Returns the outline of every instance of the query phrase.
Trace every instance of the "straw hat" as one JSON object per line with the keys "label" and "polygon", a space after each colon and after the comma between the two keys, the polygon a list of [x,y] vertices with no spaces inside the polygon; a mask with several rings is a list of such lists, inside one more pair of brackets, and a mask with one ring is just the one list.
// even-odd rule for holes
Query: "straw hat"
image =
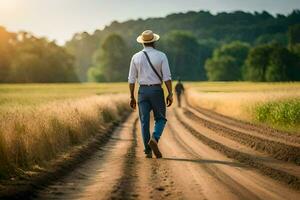
{"label": "straw hat", "polygon": [[140,43],[149,43],[154,42],[159,40],[160,36],[157,34],[153,33],[153,31],[149,30],[145,30],[141,35],[137,37],[137,42]]}

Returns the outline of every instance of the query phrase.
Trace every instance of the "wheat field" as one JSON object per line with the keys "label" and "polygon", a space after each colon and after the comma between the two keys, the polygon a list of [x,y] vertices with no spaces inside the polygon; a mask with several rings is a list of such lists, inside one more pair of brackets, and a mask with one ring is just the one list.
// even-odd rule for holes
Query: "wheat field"
{"label": "wheat field", "polygon": [[[194,106],[199,106],[232,117],[256,123],[263,123],[273,127],[289,131],[300,132],[300,83],[261,83],[239,82],[197,82],[195,83],[187,83],[186,86],[188,88],[187,93],[190,103]],[[263,118],[259,116],[267,116],[267,118]],[[263,109],[267,107],[269,109]]]}
{"label": "wheat field", "polygon": [[[74,147],[79,146],[100,132],[106,130],[116,122],[120,120],[123,115],[130,112],[128,104],[128,85],[124,83],[111,83],[109,84],[8,84],[0,84],[0,179],[6,179],[19,172],[25,173],[34,169],[39,169],[44,167],[51,161],[66,153]],[[194,106],[198,106],[208,109],[236,118],[257,123],[263,123],[277,128],[299,132],[300,122],[300,83],[252,83],[220,82],[190,82],[185,84],[189,102]],[[289,121],[281,120],[283,118]]]}
{"label": "wheat field", "polygon": [[0,85],[0,178],[6,178],[20,170],[24,171],[43,167],[50,161],[67,151],[72,147],[83,144],[87,140],[98,133],[100,129],[105,130],[121,118],[124,114],[129,112],[128,99],[128,94],[124,94],[127,90],[127,84],[123,83],[117,84],[52,84],[4,85]]}

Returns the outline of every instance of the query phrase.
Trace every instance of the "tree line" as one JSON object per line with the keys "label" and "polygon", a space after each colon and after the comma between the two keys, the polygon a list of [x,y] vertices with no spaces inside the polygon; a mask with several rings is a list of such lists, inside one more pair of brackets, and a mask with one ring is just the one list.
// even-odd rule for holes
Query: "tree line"
{"label": "tree line", "polygon": [[74,57],[63,47],[58,46],[55,42],[51,42],[44,38],[38,38],[31,34],[26,32],[12,33],[7,31],[4,27],[0,27],[0,83],[7,83],[11,82],[16,83],[31,83],[68,82],[77,82],[78,78],[74,69]]}
{"label": "tree line", "polygon": [[223,12],[214,15],[206,11],[171,14],[163,18],[154,18],[131,20],[121,23],[115,21],[101,30],[97,30],[91,34],[84,32],[75,34],[72,39],[63,46],[58,46],[54,41],[49,41],[45,38],[39,38],[27,32],[11,33],[0,27],[0,82],[54,82],[99,81],[104,82],[127,81],[130,57],[142,47],[135,41],[138,34],[146,29],[151,29],[160,34],[162,39],[157,43],[157,48],[167,53],[169,60],[172,74],[174,79],[180,77],[184,80],[200,81],[205,80],[216,81],[244,80],[255,81],[282,81],[299,80],[299,38],[300,10],[295,10],[287,15],[278,14],[274,16],[265,11],[251,13],[239,11],[229,13]]}
{"label": "tree line", "polygon": [[[290,27],[288,34],[289,44],[286,46],[278,42],[273,41],[263,44],[252,45],[248,43],[239,41],[234,41],[222,44],[215,41],[198,41],[196,37],[192,33],[183,31],[173,31],[163,37],[158,44],[159,48],[167,53],[169,60],[173,78],[180,78],[184,80],[198,80],[221,81],[267,81],[271,82],[280,81],[300,81],[300,25],[295,25]],[[101,49],[95,54],[95,59],[93,63],[93,67],[88,70],[89,80],[94,81],[126,81],[128,70],[128,66],[130,56],[130,52],[127,51],[128,47],[122,37],[116,34],[111,34],[104,42]]]}
{"label": "tree line", "polygon": [[[184,80],[249,80],[258,81],[250,77],[257,77],[249,67],[251,63],[250,61],[244,62],[250,59],[254,48],[262,46],[271,46],[270,49],[274,49],[283,48],[290,53],[289,59],[296,60],[296,52],[289,47],[292,30],[290,33],[288,28],[295,27],[300,23],[300,11],[296,10],[287,15],[278,14],[274,16],[265,11],[251,13],[240,11],[228,13],[224,12],[214,15],[209,12],[204,11],[173,14],[169,15],[164,18],[155,18],[132,20],[121,23],[115,21],[102,30],[97,30],[91,34],[85,32],[75,34],[73,38],[67,42],[66,47],[75,57],[75,67],[80,80],[85,81],[126,81],[130,58],[133,54],[141,49],[140,45],[136,43],[135,39],[140,32],[146,29],[151,29],[161,34],[161,38],[156,47],[166,52],[168,56],[172,73],[174,78],[180,77]],[[274,70],[270,69],[266,72],[269,74],[279,73],[280,69]],[[286,64],[291,68],[296,65],[297,61]],[[228,55],[228,51],[234,51],[236,49],[237,55]],[[293,77],[287,76],[287,78],[279,80],[297,80]],[[260,81],[268,81],[272,79],[264,76]],[[275,66],[269,58],[268,65]],[[110,50],[107,46],[114,46]]]}
{"label": "tree line", "polygon": [[271,82],[280,81],[300,81],[300,24],[289,27],[288,35],[289,44],[286,46],[276,42],[271,42],[269,43],[251,46],[248,43],[237,41],[232,42],[228,44],[225,44],[215,50],[212,57],[207,60],[205,64],[205,68],[208,76],[208,80],[213,81],[238,81],[242,80],[253,81],[267,81]]}

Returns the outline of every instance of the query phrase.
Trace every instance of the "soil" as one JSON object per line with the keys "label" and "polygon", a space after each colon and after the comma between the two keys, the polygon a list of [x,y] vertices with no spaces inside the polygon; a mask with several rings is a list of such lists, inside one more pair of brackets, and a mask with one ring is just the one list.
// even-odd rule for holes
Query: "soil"
{"label": "soil", "polygon": [[30,197],[34,199],[141,199],[198,199],[202,200],[213,199],[241,199],[245,200],[264,199],[300,199],[300,146],[299,135],[280,132],[231,119],[201,108],[192,108],[183,101],[183,107],[178,109],[175,105],[167,111],[168,122],[159,144],[160,149],[163,155],[163,159],[145,158],[137,111],[133,113],[110,136],[109,140],[97,148],[89,158],[57,180],[41,187]]}

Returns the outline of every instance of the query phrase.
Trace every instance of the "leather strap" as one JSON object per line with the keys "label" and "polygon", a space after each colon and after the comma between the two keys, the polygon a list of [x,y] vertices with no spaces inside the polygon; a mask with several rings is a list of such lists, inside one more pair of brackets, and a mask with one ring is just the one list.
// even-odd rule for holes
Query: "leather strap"
{"label": "leather strap", "polygon": [[150,84],[146,85],[144,84],[139,85],[142,87],[153,87],[154,86],[161,87],[161,84]]}
{"label": "leather strap", "polygon": [[149,57],[146,51],[143,51],[143,53],[144,53],[146,57],[148,62],[152,69],[160,80],[162,82],[163,82],[162,78],[156,70],[153,65],[152,62],[151,62]]}

